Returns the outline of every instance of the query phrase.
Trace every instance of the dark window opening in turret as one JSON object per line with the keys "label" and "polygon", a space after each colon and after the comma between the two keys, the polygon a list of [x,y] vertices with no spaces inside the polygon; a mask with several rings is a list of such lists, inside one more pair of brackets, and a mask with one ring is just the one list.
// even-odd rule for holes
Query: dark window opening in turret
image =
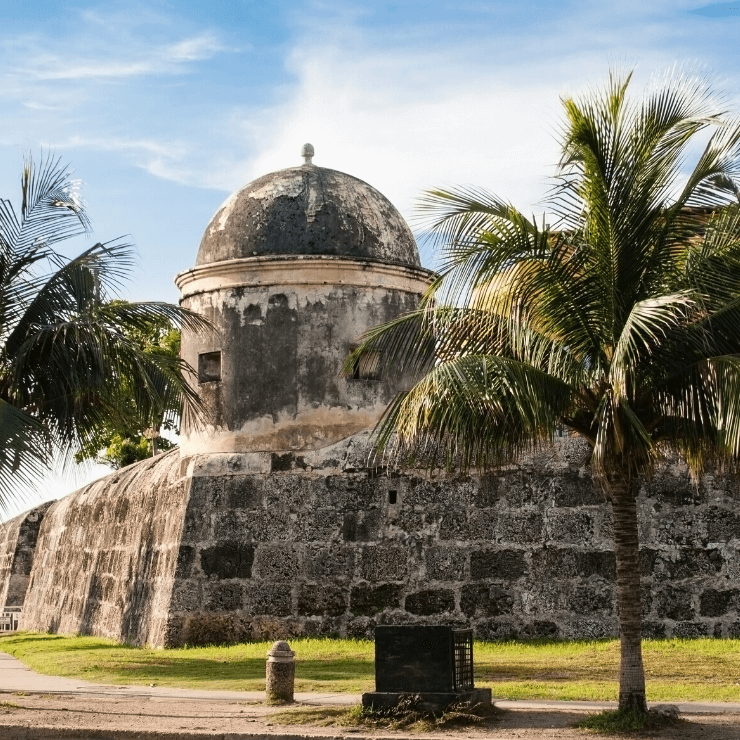
{"label": "dark window opening in turret", "polygon": [[381,380],[380,352],[367,352],[355,360],[351,377],[355,380]]}
{"label": "dark window opening in turret", "polygon": [[397,503],[397,491],[395,490],[389,490],[388,493],[388,501],[389,505],[396,505]]}
{"label": "dark window opening in turret", "polygon": [[213,352],[201,353],[198,357],[198,378],[199,384],[221,380],[221,351],[215,351]]}

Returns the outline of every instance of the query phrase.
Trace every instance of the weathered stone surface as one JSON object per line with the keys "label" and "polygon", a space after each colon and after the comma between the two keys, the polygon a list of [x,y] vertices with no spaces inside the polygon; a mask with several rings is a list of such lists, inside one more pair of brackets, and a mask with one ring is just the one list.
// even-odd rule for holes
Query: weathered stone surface
{"label": "weathered stone surface", "polygon": [[[179,454],[175,451],[138,463],[83,488],[50,506],[41,523],[25,603],[24,627],[31,630],[100,635],[136,644],[164,644],[189,487],[179,478]],[[180,582],[178,599],[190,604],[195,595],[188,583]]]}
{"label": "weathered stone surface", "polygon": [[26,592],[32,567],[39,530],[45,514],[53,502],[48,502],[14,518],[0,526],[0,606],[22,606],[25,600]]}
{"label": "weathered stone surface", "polygon": [[265,175],[246,185],[227,200],[212,219],[202,239],[197,260],[198,265],[258,255],[291,254],[305,255],[318,254],[368,258],[416,266],[420,264],[414,238],[405,221],[394,207],[383,195],[366,183],[345,173],[312,165],[284,169]]}

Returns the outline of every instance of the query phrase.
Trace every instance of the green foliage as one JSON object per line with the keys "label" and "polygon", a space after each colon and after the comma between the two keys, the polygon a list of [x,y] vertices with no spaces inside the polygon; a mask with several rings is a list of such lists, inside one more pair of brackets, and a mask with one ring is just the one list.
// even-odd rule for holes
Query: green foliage
{"label": "green foliage", "polygon": [[146,335],[153,323],[164,322],[198,331],[210,326],[202,317],[167,303],[130,303],[112,300],[133,265],[133,247],[119,241],[96,244],[69,260],[55,249],[60,242],[89,233],[90,222],[76,182],[59,160],[44,156],[38,164],[27,158],[21,180],[21,204],[18,211],[8,200],[0,200],[0,510],[25,486],[32,486],[54,457],[68,458],[85,444],[117,413],[121,389],[125,384],[137,409],[145,417],[156,419],[161,409],[171,407],[171,399],[177,395],[194,418],[203,418],[203,404],[182,375],[193,371],[179,358],[164,352],[147,352],[132,338],[139,332]]}
{"label": "green foliage", "polygon": [[[147,403],[142,409],[136,402],[136,396],[132,391],[130,378],[122,377],[117,388],[110,387],[109,393],[115,400],[111,405],[112,413],[95,428],[75,456],[76,463],[91,459],[108,464],[115,468],[121,468],[174,447],[174,443],[160,435],[161,431],[176,431],[182,414],[182,398],[176,386],[171,386],[158,404]],[[177,361],[180,352],[181,332],[165,317],[154,317],[139,326],[127,331],[127,339],[134,343],[148,358],[163,359],[168,362]],[[115,305],[124,301],[113,301]]]}

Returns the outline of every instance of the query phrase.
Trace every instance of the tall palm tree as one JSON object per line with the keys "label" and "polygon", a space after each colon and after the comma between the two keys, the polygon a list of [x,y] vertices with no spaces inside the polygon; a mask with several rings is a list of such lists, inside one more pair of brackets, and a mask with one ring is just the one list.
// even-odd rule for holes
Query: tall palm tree
{"label": "tall palm tree", "polygon": [[[707,81],[673,72],[638,99],[627,96],[631,76],[614,72],[605,87],[578,99],[566,98],[561,161],[549,200],[554,229],[529,219],[508,204],[483,191],[469,188],[428,191],[420,204],[429,232],[442,252],[442,270],[417,311],[370,331],[347,367],[364,351],[382,352],[386,364],[415,375],[416,384],[392,403],[376,430],[378,443],[406,463],[423,453],[426,463],[478,469],[500,464],[550,441],[561,426],[589,443],[591,476],[612,504],[621,648],[619,708],[647,712],[641,645],[641,611],[637,500],[640,484],[667,451],[682,454],[695,475],[708,462],[736,465],[740,455],[740,124],[720,111]],[[685,164],[696,150],[695,167]]]}
{"label": "tall palm tree", "polygon": [[43,155],[39,163],[26,159],[21,179],[21,204],[19,213],[8,200],[0,200],[0,508],[5,509],[24,487],[32,486],[53,459],[71,455],[115,410],[115,392],[123,378],[144,418],[152,408],[162,408],[173,392],[179,394],[188,413],[202,414],[201,402],[182,376],[191,369],[181,359],[162,353],[148,353],[130,336],[157,318],[196,330],[205,328],[205,319],[167,303],[130,303],[110,300],[133,265],[133,247],[124,243],[95,244],[73,259],[64,258],[56,249],[60,242],[89,233],[90,223],[76,183],[58,159]]}

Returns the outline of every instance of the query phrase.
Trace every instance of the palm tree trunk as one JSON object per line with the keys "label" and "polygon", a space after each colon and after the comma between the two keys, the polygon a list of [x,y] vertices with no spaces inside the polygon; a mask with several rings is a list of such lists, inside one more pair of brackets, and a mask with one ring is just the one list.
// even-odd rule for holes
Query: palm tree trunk
{"label": "palm tree trunk", "polygon": [[626,477],[611,486],[617,581],[621,649],[619,710],[632,710],[647,713],[644,670],[641,649],[642,626],[640,568],[637,510],[637,487],[635,483],[630,483]]}

